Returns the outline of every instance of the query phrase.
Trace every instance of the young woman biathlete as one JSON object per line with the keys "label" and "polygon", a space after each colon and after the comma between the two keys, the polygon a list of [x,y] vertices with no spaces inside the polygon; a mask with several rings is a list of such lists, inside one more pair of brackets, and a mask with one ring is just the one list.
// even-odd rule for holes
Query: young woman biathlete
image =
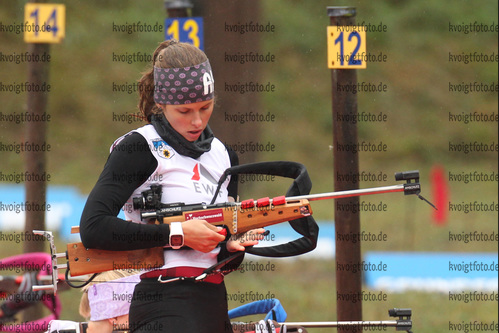
{"label": "young woman biathlete", "polygon": [[[80,233],[84,247],[118,251],[165,246],[163,268],[145,271],[135,289],[130,309],[130,332],[183,332],[208,333],[233,332],[227,314],[226,291],[222,274],[212,275],[200,283],[189,280],[161,283],[172,278],[198,276],[207,268],[229,256],[231,252],[244,251],[246,246],[258,244],[259,237],[251,237],[252,241],[241,242],[222,236],[220,227],[216,227],[201,219],[194,219],[180,223],[164,224],[149,224],[140,220],[140,211],[133,209],[133,198],[138,197],[152,185],[160,185],[162,189],[161,203],[183,202],[187,204],[211,202],[216,183],[226,169],[237,164],[237,156],[229,151],[213,134],[208,124],[215,103],[213,74],[207,57],[202,51],[192,45],[171,40],[161,43],[153,55],[153,68],[144,74],[139,83],[140,97],[139,108],[149,124],[130,132],[115,141],[103,170],[95,186],[89,195],[80,223]],[[237,181],[227,179],[217,197],[216,202],[225,202],[237,196]],[[133,224],[116,217],[122,208],[127,219]],[[264,229],[256,229],[249,232],[259,235],[263,233]],[[169,244],[171,235],[175,236],[175,241],[181,243]]]}

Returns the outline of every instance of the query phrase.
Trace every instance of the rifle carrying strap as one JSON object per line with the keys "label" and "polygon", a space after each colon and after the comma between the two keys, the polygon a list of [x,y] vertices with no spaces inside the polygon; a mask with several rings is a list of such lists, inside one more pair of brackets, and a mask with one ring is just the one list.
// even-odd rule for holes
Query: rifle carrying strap
{"label": "rifle carrying strap", "polygon": [[[286,193],[286,197],[305,195],[309,194],[312,186],[312,182],[304,165],[296,162],[284,161],[275,161],[271,162],[263,162],[244,164],[236,166],[226,169],[224,173],[219,180],[217,189],[211,203],[213,204],[223,183],[229,175],[234,176],[241,174],[260,174],[292,178],[293,182]],[[288,222],[294,230],[304,237],[287,243],[268,247],[248,247],[245,252],[255,255],[266,257],[287,257],[300,255],[311,251],[316,248],[319,228],[316,222],[312,216],[308,216],[290,221]]]}

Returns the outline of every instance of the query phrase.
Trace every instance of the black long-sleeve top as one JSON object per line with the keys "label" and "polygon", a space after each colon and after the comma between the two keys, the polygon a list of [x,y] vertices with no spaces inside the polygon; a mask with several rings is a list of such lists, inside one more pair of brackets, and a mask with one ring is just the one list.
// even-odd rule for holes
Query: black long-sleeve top
{"label": "black long-sleeve top", "polygon": [[[95,248],[107,250],[132,250],[164,246],[168,244],[169,236],[169,225],[165,224],[155,225],[151,224],[131,223],[117,217],[123,206],[135,190],[151,176],[159,164],[153,155],[145,138],[138,133],[133,133],[122,139],[111,153],[95,186],[89,195],[81,217],[80,226],[80,234],[83,245],[88,248]],[[237,181],[231,180],[229,187],[229,195],[235,197],[237,192]],[[123,241],[123,237],[115,237],[118,235],[133,235],[134,242]],[[237,164],[237,155],[229,153],[232,166]]]}

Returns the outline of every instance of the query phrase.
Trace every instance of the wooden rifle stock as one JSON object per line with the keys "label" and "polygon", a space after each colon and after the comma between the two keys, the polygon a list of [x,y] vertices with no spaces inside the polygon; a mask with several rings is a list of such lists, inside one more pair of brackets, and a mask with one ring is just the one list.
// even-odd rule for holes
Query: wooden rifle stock
{"label": "wooden rifle stock", "polygon": [[163,223],[181,222],[193,219],[202,219],[216,226],[224,226],[229,230],[232,235],[240,234],[256,228],[260,228],[311,215],[312,211],[307,199],[289,201],[279,205],[273,205],[270,200],[266,205],[256,205],[246,208],[241,204],[229,204],[225,207],[219,208],[214,208],[210,207],[202,210],[188,211],[184,211],[181,215],[166,217],[163,218]]}
{"label": "wooden rifle stock", "polygon": [[[182,222],[192,219],[203,219],[216,226],[225,226],[232,235],[240,234],[256,228],[264,227],[312,215],[312,210],[307,199],[292,200],[279,205],[271,204],[272,198],[268,205],[257,204],[253,207],[243,208],[247,206],[239,204],[230,204],[225,207],[210,208],[189,211],[185,211],[178,215],[160,218],[163,223]],[[82,242],[67,244],[67,253],[68,265],[72,276],[76,276],[118,269],[148,269],[162,266],[164,262],[163,254],[164,248],[160,247],[145,249],[125,251],[114,251],[84,248]],[[72,232],[77,234],[80,230],[75,228]],[[155,223],[161,223],[158,219]]]}
{"label": "wooden rifle stock", "polygon": [[164,264],[163,251],[161,247],[145,249],[124,251],[115,251],[85,248],[81,242],[76,243],[69,243],[67,246],[67,252],[68,266],[70,270],[71,276],[78,276],[106,271],[122,269],[126,270],[137,269],[150,269],[156,267],[160,267]]}

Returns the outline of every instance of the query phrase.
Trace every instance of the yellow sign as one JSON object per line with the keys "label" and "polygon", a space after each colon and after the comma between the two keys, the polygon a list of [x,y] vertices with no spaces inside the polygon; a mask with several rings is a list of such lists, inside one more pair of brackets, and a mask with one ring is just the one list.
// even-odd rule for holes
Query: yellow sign
{"label": "yellow sign", "polygon": [[61,4],[46,4],[28,3],[25,5],[24,28],[24,41],[28,43],[60,43],[65,36],[65,5]]}
{"label": "yellow sign", "polygon": [[204,49],[203,30],[203,17],[188,17],[186,18],[167,18],[165,21],[165,39],[175,39],[184,42],[190,43],[202,50]]}
{"label": "yellow sign", "polygon": [[327,26],[328,68],[347,69],[362,69],[366,68],[366,60],[368,57],[366,53],[366,34],[365,27],[361,26]]}

